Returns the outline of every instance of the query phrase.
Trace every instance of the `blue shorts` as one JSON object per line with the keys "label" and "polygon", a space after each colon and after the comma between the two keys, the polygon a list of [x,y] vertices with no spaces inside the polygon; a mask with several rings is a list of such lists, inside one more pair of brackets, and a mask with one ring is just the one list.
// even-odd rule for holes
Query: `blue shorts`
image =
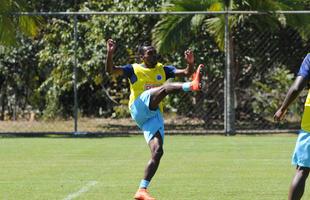
{"label": "blue shorts", "polygon": [[145,91],[134,101],[130,107],[130,110],[131,116],[135,121],[139,128],[143,131],[145,139],[147,143],[153,138],[158,131],[160,132],[163,142],[164,140],[164,121],[161,113],[159,109],[159,108],[155,110],[151,110],[149,109],[150,97],[150,90],[146,90],[148,91]]}
{"label": "blue shorts", "polygon": [[300,130],[299,133],[296,143],[295,149],[292,158],[292,163],[293,165],[297,165],[303,167],[309,167],[310,169],[310,133],[302,130]]}

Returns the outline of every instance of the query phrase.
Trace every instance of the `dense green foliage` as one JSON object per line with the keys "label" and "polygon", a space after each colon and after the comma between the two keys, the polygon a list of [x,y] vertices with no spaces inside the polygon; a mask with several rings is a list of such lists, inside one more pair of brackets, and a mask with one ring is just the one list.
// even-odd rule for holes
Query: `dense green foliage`
{"label": "dense green foliage", "polygon": [[34,16],[22,16],[12,15],[12,13],[17,12],[23,12],[27,11],[31,8],[27,2],[23,0],[0,0],[0,6],[1,4],[0,11],[0,45],[11,45],[16,44],[16,39],[18,35],[19,32],[21,32],[28,36],[32,37],[36,35],[38,32],[38,28],[37,24],[39,23],[40,19],[40,17]]}
{"label": "dense green foliage", "polygon": [[[199,117],[207,121],[211,118],[216,119],[221,119],[223,114],[223,82],[224,74],[223,31],[223,16],[215,15],[173,16],[161,16],[157,15],[147,16],[136,15],[124,16],[87,15],[78,17],[78,40],[75,44],[73,32],[74,20],[73,16],[51,17],[41,17],[40,22],[40,33],[34,38],[30,39],[18,32],[19,42],[17,46],[1,47],[0,52],[0,119],[7,119],[23,118],[33,111],[39,117],[53,120],[55,117],[66,118],[73,116],[74,95],[73,86],[75,46],[76,48],[79,115],[83,116],[94,117],[102,116],[107,117],[128,117],[127,107],[129,91],[127,81],[121,77],[115,78],[107,76],[104,70],[104,65],[106,49],[106,39],[111,38],[117,41],[117,52],[114,59],[116,65],[122,65],[136,61],[136,51],[139,44],[144,41],[152,41],[160,52],[162,62],[180,67],[185,67],[183,55],[184,50],[190,48],[194,50],[197,64],[205,62],[208,73],[208,90],[201,94],[185,95],[171,95],[165,100],[167,110],[183,115]],[[272,114],[274,110],[281,101],[290,83],[308,48],[308,34],[309,23],[303,23],[310,17],[303,15],[269,15],[265,16],[245,15],[234,15],[230,17],[231,40],[233,53],[231,57],[235,68],[235,82],[237,94],[237,114],[246,113],[246,117],[250,119],[255,115],[264,118]],[[225,3],[233,10],[246,10],[307,9],[309,1],[214,1],[201,1],[197,0],[193,3],[189,1],[138,1],[130,0],[118,1],[114,0],[102,1],[42,1],[31,1],[28,6],[37,11],[157,11],[165,10],[182,11],[207,10],[225,10]],[[192,109],[198,102],[206,112],[197,112]],[[301,104],[293,108],[292,113],[298,112],[303,108]],[[287,59],[288,54],[292,57]]]}
{"label": "dense green foliage", "polygon": [[[285,82],[285,87],[275,87],[275,85],[267,83],[271,73],[276,76],[282,73],[275,75],[281,66],[292,69],[289,73],[295,73],[300,63],[300,58],[304,56],[307,52],[307,41],[309,37],[310,27],[308,22],[310,18],[308,15],[284,15],[280,14],[266,15],[243,15],[235,14],[229,16],[230,63],[236,90],[235,99],[237,120],[241,117],[256,119],[260,120],[265,118],[268,111],[269,118],[283,100],[283,96],[287,90],[292,79],[292,76],[282,76],[280,81]],[[163,16],[153,29],[152,36],[155,45],[160,52],[165,53],[174,51],[186,44],[194,45],[206,40],[214,42],[220,51],[224,51],[225,20],[223,15],[193,15],[177,16]],[[170,4],[166,4],[162,9],[169,11],[222,11],[226,9],[233,10],[256,10],[260,11],[289,10],[301,10],[306,8],[307,2],[265,0],[261,1],[249,0],[242,1],[234,0],[228,1],[216,0],[204,1],[196,0],[192,1],[180,0],[171,0]],[[264,91],[258,92],[256,87],[257,81],[261,84],[266,85],[275,92],[267,100]],[[225,72],[221,66],[209,59],[206,63],[214,68],[221,69],[216,78],[223,78]],[[212,96],[216,102],[222,102],[223,96],[217,96],[218,90],[216,92],[212,91],[208,91],[207,97]],[[209,57],[205,53],[211,50],[208,46],[204,46],[205,48],[199,57]],[[205,101],[206,110],[212,110],[215,105],[209,105]],[[303,104],[299,104],[294,111],[296,113],[300,112]],[[198,40],[192,40],[198,35],[208,35],[207,39],[200,36]],[[214,70],[208,69],[212,77]],[[253,98],[258,96],[260,95],[253,104]],[[259,76],[260,80],[254,80],[255,76]],[[259,104],[260,109],[256,110]],[[265,70],[270,67],[273,69]],[[290,53],[290,59],[287,58]],[[252,114],[258,114],[258,117]]]}

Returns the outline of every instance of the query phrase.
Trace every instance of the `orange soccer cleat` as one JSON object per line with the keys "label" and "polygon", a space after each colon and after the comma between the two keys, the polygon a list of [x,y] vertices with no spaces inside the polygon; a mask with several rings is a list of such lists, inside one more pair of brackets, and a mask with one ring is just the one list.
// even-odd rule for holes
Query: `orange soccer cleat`
{"label": "orange soccer cleat", "polygon": [[134,197],[135,200],[156,200],[156,199],[150,196],[147,190],[148,189],[143,188],[139,188]]}
{"label": "orange soccer cleat", "polygon": [[196,91],[201,90],[202,86],[202,82],[201,84],[203,73],[204,65],[202,64],[200,64],[197,69],[195,73],[194,73],[192,77],[191,88],[192,91]]}

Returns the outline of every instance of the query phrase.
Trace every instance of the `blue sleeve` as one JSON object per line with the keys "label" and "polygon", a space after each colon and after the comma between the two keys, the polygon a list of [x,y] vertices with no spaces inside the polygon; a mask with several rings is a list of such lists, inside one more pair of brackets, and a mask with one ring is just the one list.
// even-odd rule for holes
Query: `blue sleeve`
{"label": "blue sleeve", "polygon": [[298,76],[302,76],[308,79],[310,78],[310,54],[307,54],[307,55],[303,61],[299,70],[298,75]]}
{"label": "blue sleeve", "polygon": [[120,67],[123,69],[124,75],[126,78],[130,78],[132,76],[134,72],[133,68],[131,64],[128,64]]}
{"label": "blue sleeve", "polygon": [[173,78],[175,78],[175,74],[176,68],[174,66],[170,65],[166,66],[164,66],[164,70],[166,75],[166,79]]}
{"label": "blue sleeve", "polygon": [[134,70],[131,64],[128,64],[121,67],[123,69],[124,75],[124,76],[130,80],[132,84],[136,82],[137,81],[137,77],[134,72]]}

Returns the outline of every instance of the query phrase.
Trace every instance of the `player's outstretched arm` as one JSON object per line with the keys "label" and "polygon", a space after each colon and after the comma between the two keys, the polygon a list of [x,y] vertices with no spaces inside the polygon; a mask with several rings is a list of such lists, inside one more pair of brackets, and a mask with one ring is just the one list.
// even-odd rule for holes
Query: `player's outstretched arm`
{"label": "player's outstretched arm", "polygon": [[274,119],[275,121],[279,121],[283,119],[286,112],[288,108],[294,100],[295,100],[306,85],[308,81],[308,79],[302,76],[297,76],[296,80],[294,82],[290,88],[282,104],[279,109],[278,109],[274,115]]}
{"label": "player's outstretched arm", "polygon": [[187,63],[187,64],[186,68],[182,69],[177,69],[175,72],[175,76],[182,77],[189,77],[193,74],[194,70],[194,61],[195,61],[193,52],[189,49],[184,52],[185,59]]}
{"label": "player's outstretched arm", "polygon": [[113,60],[113,56],[116,48],[116,44],[114,40],[110,39],[107,42],[107,48],[106,65],[106,69],[105,69],[108,74],[115,75],[123,75],[123,70],[119,67],[114,66]]}

